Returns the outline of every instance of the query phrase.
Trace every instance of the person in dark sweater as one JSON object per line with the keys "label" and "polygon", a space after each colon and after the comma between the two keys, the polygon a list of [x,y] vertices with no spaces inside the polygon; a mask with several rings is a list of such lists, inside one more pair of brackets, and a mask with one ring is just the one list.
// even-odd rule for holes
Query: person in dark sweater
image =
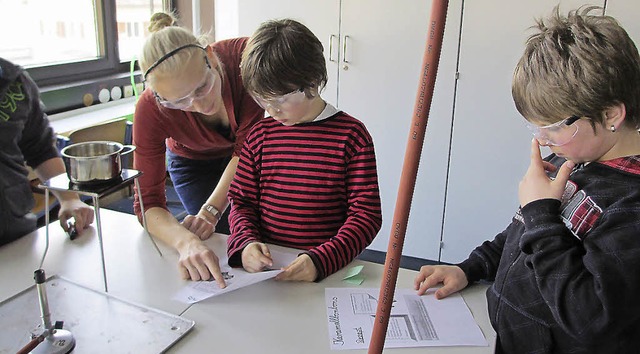
{"label": "person in dark sweater", "polygon": [[[497,335],[496,353],[637,353],[640,346],[640,203],[640,57],[633,41],[615,19],[602,15],[601,8],[583,7],[561,16],[557,7],[551,17],[537,22],[537,33],[530,37],[513,76],[512,93],[515,104],[534,134],[531,146],[530,165],[519,185],[520,207],[509,226],[491,241],[487,241],[475,249],[464,262],[451,266],[423,266],[413,284],[420,294],[443,282],[435,292],[436,298],[443,298],[479,280],[493,281],[487,292],[489,316]],[[548,146],[553,154],[542,160],[539,145]]]}
{"label": "person in dark sweater", "polygon": [[380,229],[382,220],[375,154],[373,140],[362,122],[325,102],[319,95],[327,80],[327,75],[322,44],[308,28],[296,21],[285,19],[263,23],[251,37],[243,54],[241,65],[242,79],[248,91],[270,115],[256,124],[247,137],[241,153],[236,174],[230,186],[229,197],[231,208],[229,219],[231,232],[228,242],[229,266],[243,266],[248,272],[256,272],[273,265],[267,243],[302,249],[300,255],[277,276],[276,280],[303,281],[318,281],[344,267],[369,245]]}
{"label": "person in dark sweater", "polygon": [[[0,245],[8,243],[35,230],[37,226],[37,219],[31,211],[35,204],[28,177],[28,171],[25,164],[33,169],[38,178],[44,181],[65,172],[65,166],[55,146],[54,134],[42,106],[38,88],[26,71],[21,67],[0,57],[0,236]],[[53,192],[60,203],[59,221],[65,231],[70,231],[68,223],[71,218],[75,219],[75,227],[79,235],[94,221],[93,209],[81,201],[76,193]]]}

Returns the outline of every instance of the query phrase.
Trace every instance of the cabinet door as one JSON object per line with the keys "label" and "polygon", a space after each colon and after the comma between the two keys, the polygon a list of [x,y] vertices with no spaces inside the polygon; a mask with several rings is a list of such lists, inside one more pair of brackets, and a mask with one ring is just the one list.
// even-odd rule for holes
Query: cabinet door
{"label": "cabinet door", "polygon": [[606,3],[605,13],[616,18],[629,34],[634,41],[636,46],[640,48],[640,21],[638,21],[638,14],[640,10],[640,2],[625,0],[608,0]]}
{"label": "cabinet door", "polygon": [[[340,76],[338,101],[341,109],[363,121],[373,137],[376,151],[383,210],[383,228],[369,248],[386,252],[391,231],[400,179],[413,111],[421,73],[421,65],[429,27],[431,0],[400,0],[391,2],[384,0],[342,0]],[[403,255],[438,260],[441,230],[454,91],[456,58],[460,19],[461,0],[450,1],[444,40],[433,101],[427,126],[427,131],[404,244]]]}
{"label": "cabinet door", "polygon": [[[217,22],[226,24],[227,29],[224,33],[224,37],[249,36],[257,29],[260,24],[266,20],[288,18],[294,19],[304,24],[319,38],[323,45],[329,80],[321,96],[326,100],[335,105],[337,104],[338,59],[339,41],[339,0],[307,0],[303,1],[285,0],[216,0],[216,10],[223,9],[225,11],[218,11],[216,18]],[[223,39],[217,35],[217,39]]]}
{"label": "cabinet door", "polygon": [[[465,1],[460,49],[460,71],[455,108],[450,169],[449,174],[441,261],[454,263],[465,259],[474,248],[485,240],[491,239],[506,227],[518,208],[518,183],[528,167],[531,136],[525,127],[524,120],[515,109],[511,96],[511,81],[513,70],[523,51],[526,38],[532,33],[526,29],[534,25],[534,18],[549,15],[558,0],[546,0],[522,2],[497,0]],[[573,0],[560,2],[561,14],[586,2]],[[602,1],[588,2],[602,7]]]}

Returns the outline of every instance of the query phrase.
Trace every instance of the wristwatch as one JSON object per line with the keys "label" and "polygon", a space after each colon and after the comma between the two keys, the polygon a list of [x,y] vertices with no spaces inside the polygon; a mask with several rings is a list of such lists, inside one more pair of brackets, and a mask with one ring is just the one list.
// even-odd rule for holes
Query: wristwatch
{"label": "wristwatch", "polygon": [[202,207],[202,209],[208,212],[218,220],[221,218],[221,213],[215,206],[208,204],[204,204]]}

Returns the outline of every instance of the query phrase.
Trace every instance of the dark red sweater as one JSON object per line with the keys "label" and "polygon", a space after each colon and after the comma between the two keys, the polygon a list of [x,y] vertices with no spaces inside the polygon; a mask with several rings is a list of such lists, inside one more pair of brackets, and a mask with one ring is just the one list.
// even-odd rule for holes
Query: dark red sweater
{"label": "dark red sweater", "polygon": [[[222,96],[229,119],[230,133],[222,132],[208,125],[200,118],[191,112],[164,108],[157,103],[150,89],[144,90],[136,107],[133,131],[133,142],[136,147],[134,154],[134,167],[144,173],[139,179],[142,192],[145,210],[155,207],[166,208],[165,182],[166,178],[166,148],[183,157],[200,160],[224,157],[239,153],[242,148],[245,137],[253,124],[264,117],[264,110],[259,107],[243,87],[239,67],[242,53],[248,38],[237,38],[217,42],[211,45],[223,65],[224,72]],[[138,195],[136,190],[134,209],[139,219],[141,218]]]}

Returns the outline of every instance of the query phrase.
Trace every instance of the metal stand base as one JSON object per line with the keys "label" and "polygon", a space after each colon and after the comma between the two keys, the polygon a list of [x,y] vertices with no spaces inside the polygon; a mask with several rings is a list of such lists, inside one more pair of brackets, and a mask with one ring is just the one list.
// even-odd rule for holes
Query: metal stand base
{"label": "metal stand base", "polygon": [[[62,329],[71,331],[77,347],[71,353],[109,354],[132,353],[164,353],[194,328],[194,321],[161,310],[130,302],[99,290],[87,287],[58,276],[52,276],[45,281],[47,295],[52,301],[50,311],[56,319],[65,319],[61,329],[52,328],[46,332],[43,324],[36,325],[41,319],[41,313],[37,309],[39,305],[39,299],[36,295],[37,285],[33,285],[6,300],[0,302],[0,354],[27,353],[35,348],[42,350],[38,353],[59,353],[38,348],[45,345],[46,337],[53,331],[60,333]],[[21,352],[32,339],[43,334],[42,341]],[[61,325],[57,320],[53,327]]]}
{"label": "metal stand base", "polygon": [[44,341],[37,345],[31,353],[36,354],[66,354],[71,352],[75,347],[76,342],[71,332],[63,329],[55,330],[44,339]]}

